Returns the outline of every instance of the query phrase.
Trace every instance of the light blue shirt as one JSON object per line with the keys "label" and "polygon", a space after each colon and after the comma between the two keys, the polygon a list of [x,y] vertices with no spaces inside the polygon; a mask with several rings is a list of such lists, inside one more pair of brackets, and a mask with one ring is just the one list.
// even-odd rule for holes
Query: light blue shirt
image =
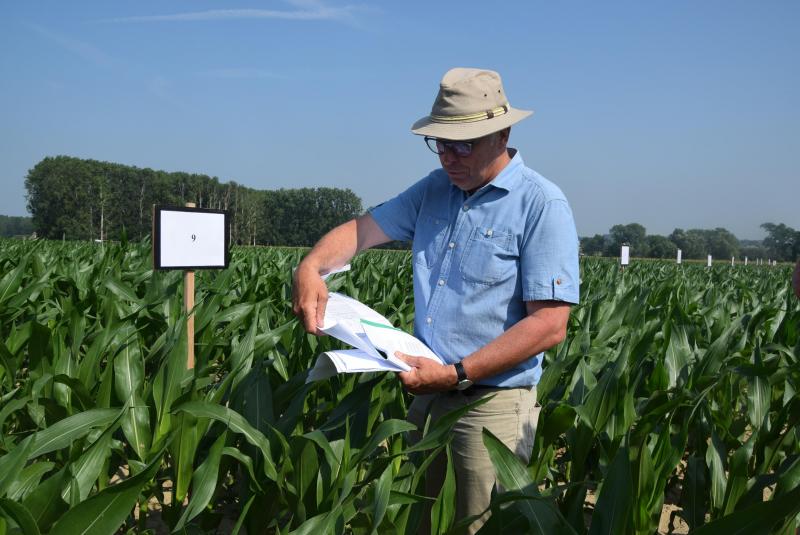
{"label": "light blue shirt", "polygon": [[[525,165],[519,153],[510,149],[514,153],[510,162],[495,179],[470,196],[452,184],[443,168],[436,170],[394,198],[370,210],[371,215],[387,236],[395,240],[412,240],[415,310],[415,334],[448,363],[458,362],[496,338],[527,315],[525,301],[555,300],[577,304],[579,299],[579,243],[571,210],[561,189]],[[543,353],[531,357],[513,369],[483,380],[481,384],[509,387],[535,385],[539,382]]]}

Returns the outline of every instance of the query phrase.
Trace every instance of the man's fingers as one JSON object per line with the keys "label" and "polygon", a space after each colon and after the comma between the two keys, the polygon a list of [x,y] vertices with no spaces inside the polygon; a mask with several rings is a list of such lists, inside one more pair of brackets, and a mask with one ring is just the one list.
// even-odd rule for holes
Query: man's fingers
{"label": "man's fingers", "polygon": [[315,316],[316,323],[315,327],[321,328],[324,324],[324,317],[327,303],[328,299],[328,295],[327,291],[319,293],[317,297],[316,311]]}
{"label": "man's fingers", "polygon": [[[393,355],[402,361],[414,367],[418,367],[418,362],[419,364],[420,357],[411,356],[406,354],[399,351],[396,351]],[[407,373],[409,372],[404,372]]]}

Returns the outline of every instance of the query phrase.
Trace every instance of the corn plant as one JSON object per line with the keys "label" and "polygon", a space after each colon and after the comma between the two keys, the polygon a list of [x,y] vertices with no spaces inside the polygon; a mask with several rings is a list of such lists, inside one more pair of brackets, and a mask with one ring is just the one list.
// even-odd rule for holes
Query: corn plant
{"label": "corn plant", "polygon": [[[416,533],[425,514],[436,533],[458,532],[468,521],[454,520],[455,481],[451,467],[438,496],[423,496],[425,469],[437,454],[449,458],[449,431],[458,413],[428,425],[418,443],[408,440],[413,427],[405,419],[409,398],[392,374],[349,375],[306,385],[306,373],[319,353],[337,346],[334,340],[307,335],[291,314],[291,273],[303,250],[235,248],[228,270],[198,272],[195,317],[196,367],[186,370],[186,312],[182,310],[181,272],[152,272],[148,244],[88,244],[2,241],[0,251],[0,533],[148,533],[158,524],[174,533]],[[699,534],[746,526],[756,517],[762,530],[788,534],[797,524],[800,472],[798,379],[799,307],[788,288],[789,268],[676,266],[663,263],[636,264],[621,273],[614,263],[593,260],[582,265],[582,304],[573,310],[567,341],[548,353],[538,395],[543,407],[531,462],[526,467],[488,431],[484,437],[501,485],[484,532],[653,533],[667,493],[678,494],[681,517]],[[331,287],[370,304],[400,327],[411,330],[414,318],[410,254],[379,250],[358,256],[351,272],[332,278]]]}

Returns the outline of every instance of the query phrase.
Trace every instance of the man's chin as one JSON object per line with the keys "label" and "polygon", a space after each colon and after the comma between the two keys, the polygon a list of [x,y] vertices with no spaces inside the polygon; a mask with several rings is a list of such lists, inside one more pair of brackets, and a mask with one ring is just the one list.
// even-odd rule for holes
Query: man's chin
{"label": "man's chin", "polygon": [[469,181],[469,176],[465,172],[461,172],[455,171],[457,172],[447,172],[449,178],[452,183],[458,187],[462,188],[467,186],[467,184]]}

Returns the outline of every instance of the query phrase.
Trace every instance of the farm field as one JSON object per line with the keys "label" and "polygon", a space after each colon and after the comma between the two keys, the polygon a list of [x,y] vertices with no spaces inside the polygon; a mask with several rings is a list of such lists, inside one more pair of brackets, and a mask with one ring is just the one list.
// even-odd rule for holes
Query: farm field
{"label": "farm field", "polygon": [[[229,270],[197,272],[196,367],[187,371],[181,272],[152,272],[149,245],[0,241],[0,534],[229,533],[321,534],[326,533],[416,533],[425,505],[430,504],[434,533],[455,532],[452,470],[438,497],[422,497],[425,466],[436,454],[448,455],[448,418],[431,426],[414,446],[407,441],[406,408],[410,399],[392,374],[349,375],[305,385],[305,375],[319,353],[337,346],[335,340],[306,335],[291,314],[291,272],[303,249],[234,248]],[[567,340],[548,354],[538,394],[542,409],[531,462],[524,466],[491,434],[484,435],[502,486],[484,533],[652,534],[667,526],[683,526],[695,533],[795,533],[800,522],[800,303],[790,291],[791,267],[635,262],[623,272],[609,259],[583,259],[580,306],[573,308]],[[410,252],[372,251],[355,258],[352,271],[331,278],[330,287],[365,302],[406,330],[413,328]]]}

